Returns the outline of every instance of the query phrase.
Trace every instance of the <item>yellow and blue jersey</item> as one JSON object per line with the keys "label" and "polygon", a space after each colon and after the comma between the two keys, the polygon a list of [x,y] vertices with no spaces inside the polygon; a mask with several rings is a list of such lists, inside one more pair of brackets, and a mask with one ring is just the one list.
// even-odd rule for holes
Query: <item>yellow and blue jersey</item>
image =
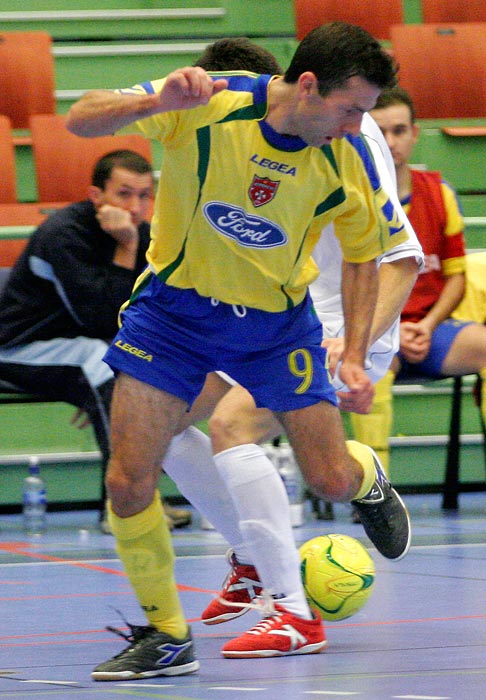
{"label": "yellow and blue jersey", "polygon": [[[148,254],[150,269],[169,285],[184,289],[194,288],[201,296],[213,297],[229,304],[238,304],[271,312],[280,312],[302,302],[308,285],[317,277],[318,269],[310,256],[323,227],[332,221],[346,261],[367,262],[409,237],[391,204],[379,185],[370,156],[360,139],[339,139],[321,148],[309,147],[301,138],[277,133],[266,121],[270,77],[239,71],[211,75],[229,79],[228,89],[214,95],[208,104],[194,109],[162,113],[137,121],[128,128],[163,143],[164,151],[161,175],[152,224],[152,239]],[[141,84],[119,92],[131,94],[159,92],[164,83],[163,79]]]}

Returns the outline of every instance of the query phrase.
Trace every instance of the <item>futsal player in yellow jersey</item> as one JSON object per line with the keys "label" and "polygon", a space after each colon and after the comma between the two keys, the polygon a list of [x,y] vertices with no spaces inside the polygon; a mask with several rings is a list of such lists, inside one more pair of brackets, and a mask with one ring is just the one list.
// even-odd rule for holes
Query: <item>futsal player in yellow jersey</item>
{"label": "futsal player in yellow jersey", "polygon": [[[228,88],[215,96],[204,109],[158,114],[137,122],[136,126],[145,136],[162,141],[165,147],[160,183],[152,226],[153,237],[148,256],[152,272],[172,287],[195,289],[199,295],[213,297],[227,304],[241,304],[272,312],[286,311],[303,301],[308,285],[318,274],[309,256],[324,225],[333,220],[346,258],[352,262],[365,262],[404,239],[403,224],[397,220],[395,229],[380,208],[388,203],[385,192],[375,193],[356,149],[346,139],[326,137],[322,147],[309,149],[300,137],[278,133],[263,117],[267,112],[272,83],[278,84],[279,79],[239,73],[224,73]],[[163,90],[165,79],[122,91],[123,95],[158,94]]]}
{"label": "futsal player in yellow jersey", "polygon": [[[367,533],[382,554],[394,560],[406,555],[410,544],[410,524],[405,505],[386,479],[372,450],[358,442],[346,442],[321,343],[322,333],[306,288],[318,273],[309,256],[324,224],[333,221],[343,252],[343,293],[347,339],[340,374],[352,392],[370,385],[363,366],[376,295],[376,256],[408,238],[387,199],[373,186],[362,160],[343,136],[359,133],[362,114],[372,108],[381,90],[395,82],[395,67],[390,57],[371,36],[358,27],[336,23],[315,29],[301,42],[284,76],[210,75],[198,67],[176,70],[165,79],[118,91],[91,91],[69,110],[68,128],[81,136],[99,136],[132,126],[163,142],[165,150],[146,273],[138,280],[131,299],[121,315],[122,326],[105,359],[118,374],[112,407],[112,456],[106,481],[111,501],[111,521],[119,554],[150,625],[133,628],[128,650],[94,669],[95,680],[116,680],[187,673],[197,669],[192,639],[178,600],[173,571],[173,552],[156,490],[160,463],[182,416],[198,394],[209,371],[224,370],[251,392],[257,404],[274,410],[285,429],[308,484],[327,501],[354,501]],[[299,619],[277,605],[245,648],[245,641],[232,651],[235,657],[315,653],[327,644],[320,619]],[[252,460],[266,459],[262,450],[254,444]],[[224,463],[225,452],[216,457]]]}

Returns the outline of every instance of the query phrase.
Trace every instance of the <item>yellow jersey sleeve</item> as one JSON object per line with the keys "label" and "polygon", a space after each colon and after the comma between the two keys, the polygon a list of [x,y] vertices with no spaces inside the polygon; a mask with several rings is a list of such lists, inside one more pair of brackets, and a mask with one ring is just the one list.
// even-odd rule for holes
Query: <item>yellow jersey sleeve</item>
{"label": "yellow jersey sleeve", "polygon": [[344,259],[349,262],[364,262],[377,257],[395,246],[408,240],[408,234],[398,214],[381,185],[373,160],[367,149],[365,142],[359,137],[351,137],[333,141],[333,149],[336,154],[346,198],[346,208],[334,221],[335,231],[341,245]]}

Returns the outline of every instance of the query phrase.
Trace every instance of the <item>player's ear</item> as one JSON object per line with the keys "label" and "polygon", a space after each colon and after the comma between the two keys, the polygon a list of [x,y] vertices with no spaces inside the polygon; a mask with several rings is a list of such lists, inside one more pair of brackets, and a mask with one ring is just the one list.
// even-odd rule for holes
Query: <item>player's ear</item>
{"label": "player's ear", "polygon": [[298,81],[299,93],[303,96],[310,96],[318,94],[318,82],[315,74],[310,71],[306,71],[300,75]]}
{"label": "player's ear", "polygon": [[100,206],[103,203],[101,202],[102,190],[98,187],[91,184],[88,188],[88,199],[93,203],[96,208]]}

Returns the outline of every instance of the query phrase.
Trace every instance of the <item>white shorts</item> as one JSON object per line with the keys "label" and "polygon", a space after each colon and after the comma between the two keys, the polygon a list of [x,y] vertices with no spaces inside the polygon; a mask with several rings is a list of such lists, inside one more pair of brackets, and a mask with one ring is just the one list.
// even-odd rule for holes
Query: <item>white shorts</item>
{"label": "white shorts", "polygon": [[[365,362],[365,370],[374,385],[378,381],[385,375],[389,368],[394,356],[399,351],[399,318],[397,318],[393,325],[370,347]],[[344,333],[344,324],[342,318],[326,319],[320,317],[323,324],[323,338],[343,337]],[[347,387],[342,381],[339,375],[340,364],[339,363],[332,383],[336,391],[348,391]]]}

